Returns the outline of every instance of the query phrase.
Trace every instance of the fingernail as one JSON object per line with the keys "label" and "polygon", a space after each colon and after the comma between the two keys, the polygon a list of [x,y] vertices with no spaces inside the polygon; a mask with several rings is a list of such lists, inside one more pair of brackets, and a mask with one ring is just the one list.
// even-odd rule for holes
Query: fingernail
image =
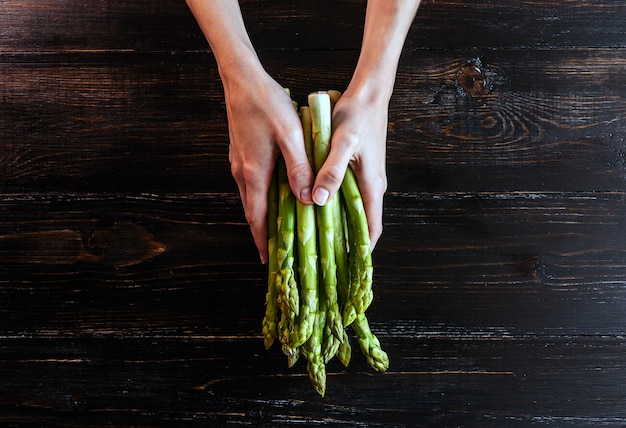
{"label": "fingernail", "polygon": [[261,264],[265,265],[267,264],[267,260],[265,258],[262,253],[259,253],[259,256]]}
{"label": "fingernail", "polygon": [[322,206],[326,204],[328,200],[329,196],[329,191],[323,188],[319,188],[317,189],[316,189],[313,195],[313,200],[317,205]]}
{"label": "fingernail", "polygon": [[311,188],[307,188],[309,187],[305,188],[301,191],[300,196],[301,200],[306,203],[310,203],[312,199],[311,198]]}

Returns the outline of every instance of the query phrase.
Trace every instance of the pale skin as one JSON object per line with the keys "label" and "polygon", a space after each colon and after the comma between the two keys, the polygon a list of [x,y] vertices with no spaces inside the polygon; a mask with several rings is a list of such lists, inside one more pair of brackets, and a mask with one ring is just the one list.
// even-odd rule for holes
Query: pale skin
{"label": "pale skin", "polygon": [[324,205],[339,188],[348,164],[352,167],[357,178],[364,202],[372,246],[375,246],[382,233],[383,198],[387,187],[386,165],[385,160],[389,102],[392,94],[398,63],[405,40],[419,5],[420,0],[371,0],[367,2],[366,15],[361,52],[351,80],[335,107],[333,114],[333,131],[330,154],[318,174],[314,175],[306,157],[300,120],[287,93],[264,69],[258,58],[246,30],[237,0],[187,0],[188,5],[208,41],[216,60],[224,88],[229,130],[231,172],[238,186],[247,220],[262,262],[268,261],[267,238],[267,192],[276,161],[280,153],[285,158],[291,190],[302,203]]}

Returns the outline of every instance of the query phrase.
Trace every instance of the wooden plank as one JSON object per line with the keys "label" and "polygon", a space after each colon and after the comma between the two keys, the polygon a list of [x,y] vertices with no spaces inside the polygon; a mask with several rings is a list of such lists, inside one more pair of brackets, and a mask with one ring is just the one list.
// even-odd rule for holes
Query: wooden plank
{"label": "wooden plank", "polygon": [[[390,111],[388,163],[391,190],[556,190],[623,189],[626,166],[623,159],[626,110],[620,82],[626,80],[624,55],[612,50],[586,51],[542,51],[529,58],[526,54],[508,51],[490,52],[478,63],[485,83],[482,92],[472,95],[460,87],[458,73],[474,60],[459,53],[433,53],[403,58]],[[0,181],[13,186],[38,189],[160,191],[232,191],[232,181],[223,179],[228,175],[226,118],[220,81],[210,54],[172,56],[82,55],[80,68],[70,64],[70,57],[49,58],[50,63],[24,62],[22,57],[10,57],[0,67],[7,81],[0,90],[0,137],[5,143],[0,150]],[[266,55],[267,68],[286,86],[290,87],[300,103],[311,90],[346,87],[355,58],[336,52],[298,52],[286,67],[282,55]]]}
{"label": "wooden plank", "polygon": [[19,57],[16,63],[4,62],[1,68],[6,81],[2,88],[0,139],[3,143],[0,149],[0,182],[18,184],[39,182],[38,186],[51,186],[66,189],[92,183],[95,189],[124,187],[133,182],[142,187],[151,183],[158,187],[170,183],[172,190],[180,184],[178,179],[187,180],[186,174],[196,175],[195,182],[231,190],[229,180],[224,187],[222,177],[229,172],[226,122],[221,89],[215,70],[207,82],[201,68],[204,61],[211,63],[207,68],[213,70],[212,56],[202,55],[201,59],[184,64],[162,57],[96,55],[83,57],[80,65],[72,64],[73,56],[62,56],[51,59],[52,63],[22,62]]}
{"label": "wooden plank", "polygon": [[239,424],[269,426],[311,423],[321,426],[344,424],[375,426],[431,426],[435,424],[474,426],[595,426],[619,426],[624,423],[623,398],[624,364],[617,356],[623,352],[622,340],[613,338],[552,338],[547,341],[531,337],[513,337],[503,340],[473,335],[462,339],[442,337],[395,338],[390,350],[394,358],[391,372],[375,376],[356,359],[355,368],[329,367],[328,394],[324,399],[316,397],[300,364],[291,369],[286,369],[282,356],[275,352],[265,352],[257,340],[244,339],[192,338],[183,340],[119,338],[44,340],[21,339],[35,352],[24,354],[25,347],[12,340],[3,342],[3,362],[0,374],[14,386],[11,393],[2,395],[0,420],[7,425],[28,423],[50,426],[153,426],[165,423],[192,426]]}
{"label": "wooden plank", "polygon": [[[625,90],[625,1],[425,0],[406,42],[390,112],[388,159],[390,188],[385,201],[385,231],[375,251],[375,299],[367,314],[392,362],[384,376],[371,372],[353,340],[354,355],[349,368],[330,362],[327,397],[321,400],[310,386],[302,361],[290,370],[279,348],[264,351],[260,333],[267,269],[260,265],[229,170],[226,121],[219,77],[208,47],[184,2],[169,0],[84,3],[29,0],[3,3],[0,13],[0,295],[0,426],[20,427],[290,425],[349,426],[626,426],[624,349],[626,293]],[[365,0],[241,0],[244,17],[264,65],[302,103],[309,91],[346,86],[358,55]]]}
{"label": "wooden plank", "polygon": [[[600,47],[626,47],[626,31],[623,24],[626,6],[621,0],[598,0],[583,2],[560,0],[530,2],[522,0],[440,1],[423,1],[406,45],[413,49],[529,48]],[[137,51],[206,50],[208,46],[184,2],[169,0],[115,2],[106,0],[95,5],[76,1],[63,2],[26,0],[19,2],[5,2],[0,13],[0,51],[22,52],[95,51]],[[328,0],[313,2],[290,0],[241,1],[244,18],[253,42],[258,49],[359,49],[363,26],[365,2],[361,0]]]}
{"label": "wooden plank", "polygon": [[26,0],[18,2],[6,1],[0,11],[0,52],[29,53],[97,51],[141,51],[168,50],[180,48],[205,49],[206,43],[198,29],[194,19],[184,2],[169,0],[146,1],[134,0],[119,2],[106,0],[93,3],[76,1]]}
{"label": "wooden plank", "polygon": [[[44,194],[21,197],[4,194],[1,199],[0,248],[0,297],[11,305],[4,309],[1,324],[5,335],[32,334],[71,336],[92,332],[128,334],[138,325],[145,335],[166,335],[176,331],[197,331],[214,324],[222,334],[235,334],[252,319],[243,332],[256,336],[264,299],[265,268],[259,264],[236,194],[120,195]],[[622,316],[626,273],[624,192],[515,193],[389,194],[386,202],[385,232],[375,252],[376,300],[372,309],[372,318],[396,327],[403,319],[435,324],[443,322],[508,328],[526,334],[622,334],[626,324]],[[497,307],[490,298],[498,295]]]}
{"label": "wooden plank", "polygon": [[[620,51],[604,51],[608,56],[596,55],[596,51],[535,51],[532,56],[516,51],[484,52],[484,56],[473,58],[443,54],[405,56],[401,64],[390,116],[388,154],[390,188],[395,189],[421,188],[427,191],[451,188],[459,190],[532,189],[566,190],[623,189],[624,168],[621,160],[624,143],[624,120],[626,116],[621,88],[614,94],[602,93],[610,87],[621,87],[614,78],[624,59]],[[467,68],[481,70],[473,77],[481,83],[474,92],[463,83],[460,73]],[[586,79],[592,76],[601,79],[595,83]]]}
{"label": "wooden plank", "polygon": [[415,23],[410,41],[412,47],[423,46],[430,48],[452,49],[491,48],[518,48],[525,49],[579,47],[585,48],[606,47],[625,47],[626,34],[621,23],[626,15],[626,5],[618,0],[596,0],[583,3],[565,0],[529,1],[483,0],[468,2],[460,0],[424,0],[421,6]]}

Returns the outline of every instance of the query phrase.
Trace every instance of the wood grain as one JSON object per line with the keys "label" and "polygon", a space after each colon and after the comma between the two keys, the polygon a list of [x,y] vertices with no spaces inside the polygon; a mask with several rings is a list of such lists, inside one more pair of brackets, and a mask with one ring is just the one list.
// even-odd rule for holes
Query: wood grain
{"label": "wood grain", "polygon": [[[621,0],[597,0],[582,2],[566,0],[533,1],[523,0],[480,0],[469,2],[457,0],[440,1],[424,0],[405,46],[414,49],[495,49],[589,48],[626,47],[626,31],[622,24],[626,6]],[[72,1],[65,2],[25,0],[18,2],[6,2],[0,13],[0,51],[21,53],[69,51],[154,51],[207,50],[206,43],[184,2],[172,0],[130,0],[123,3],[107,0],[95,4]],[[318,49],[325,50],[342,49],[359,50],[362,35],[365,0],[323,0],[315,2],[303,2],[295,0],[240,0],[247,28],[257,49]]]}
{"label": "wood grain", "polygon": [[[624,343],[626,332],[626,102],[626,3],[620,0],[423,1],[404,48],[389,112],[385,229],[374,253],[374,301],[367,315],[391,360],[390,370],[381,376],[371,371],[357,350],[348,368],[330,363],[326,398],[318,398],[301,363],[290,369],[278,347],[265,352],[261,336],[266,268],[259,263],[228,163],[228,133],[221,83],[212,54],[184,2],[168,0],[112,2],[22,1],[0,5],[0,414],[0,425],[9,427],[286,426],[448,427],[626,426]],[[244,19],[265,68],[302,103],[310,91],[346,87],[359,54],[366,1],[241,0]]]}
{"label": "wood grain", "polygon": [[[522,176],[528,189],[582,190],[622,188],[626,169],[623,161],[626,106],[619,82],[626,79],[623,55],[608,49],[589,53],[583,50],[538,52],[533,59],[520,58],[520,52],[492,52],[479,59],[486,83],[484,95],[472,96],[459,87],[457,75],[466,62],[476,59],[448,53],[420,54],[418,59],[408,55],[403,58],[390,111],[389,142],[390,181],[395,190],[420,190],[426,181],[427,190],[448,190],[472,184],[467,190],[517,189]],[[82,66],[12,62],[0,66],[8,81],[0,90],[2,96],[0,134],[9,143],[0,148],[0,182],[21,186],[82,191],[126,189],[140,192],[158,190],[233,191],[231,180],[221,178],[228,174],[226,121],[221,89],[214,62],[205,54],[150,56],[150,67],[133,55],[120,55],[111,63],[103,62],[108,55],[80,55]],[[290,62],[307,66],[307,82],[301,82],[299,67],[284,67],[283,54],[265,54],[266,67],[278,75],[282,84],[293,89],[295,99],[301,100],[314,88],[345,88],[355,59],[342,53],[296,52]],[[455,180],[448,189],[442,187],[445,180]],[[328,67],[336,71],[330,76],[326,71]]]}

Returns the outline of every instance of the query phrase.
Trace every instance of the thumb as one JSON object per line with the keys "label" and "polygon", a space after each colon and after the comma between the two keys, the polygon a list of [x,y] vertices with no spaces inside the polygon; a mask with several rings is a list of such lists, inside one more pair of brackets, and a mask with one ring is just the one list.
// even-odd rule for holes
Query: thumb
{"label": "thumb", "polygon": [[351,152],[348,148],[352,146],[348,144],[343,144],[334,137],[331,143],[331,149],[327,158],[317,174],[313,188],[313,193],[312,197],[314,202],[318,205],[325,205],[338,190],[343,182],[344,176],[351,157]]}

